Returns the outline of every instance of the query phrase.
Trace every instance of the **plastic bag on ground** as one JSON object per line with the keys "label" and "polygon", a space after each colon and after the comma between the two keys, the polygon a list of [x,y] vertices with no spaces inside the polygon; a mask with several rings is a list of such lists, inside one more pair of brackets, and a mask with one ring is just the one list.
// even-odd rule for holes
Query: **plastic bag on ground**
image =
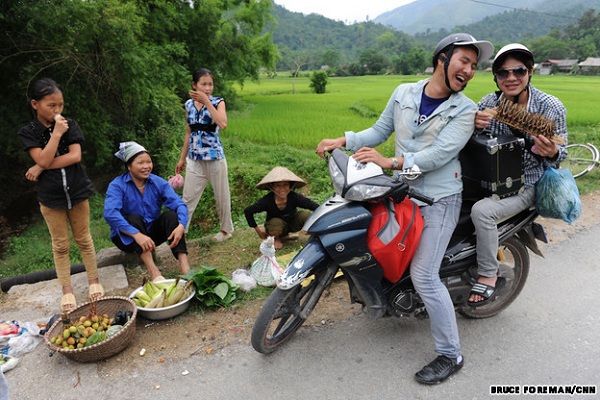
{"label": "plastic bag on ground", "polygon": [[275,286],[277,281],[284,270],[279,265],[275,257],[274,237],[270,236],[261,242],[260,249],[262,256],[255,260],[250,269],[250,274],[256,281],[258,285],[265,286]]}
{"label": "plastic bag on ground", "polygon": [[231,281],[240,286],[240,290],[247,292],[257,287],[257,283],[255,279],[251,275],[249,270],[245,269],[238,269],[233,271]]}
{"label": "plastic bag on ground", "polygon": [[41,321],[30,321],[22,323],[18,321],[0,321],[0,353],[13,357],[18,357],[33,350],[41,341],[40,328]]}
{"label": "plastic bag on ground", "polygon": [[18,358],[8,356],[1,354],[0,355],[0,370],[3,374],[4,373],[14,368],[18,363]]}

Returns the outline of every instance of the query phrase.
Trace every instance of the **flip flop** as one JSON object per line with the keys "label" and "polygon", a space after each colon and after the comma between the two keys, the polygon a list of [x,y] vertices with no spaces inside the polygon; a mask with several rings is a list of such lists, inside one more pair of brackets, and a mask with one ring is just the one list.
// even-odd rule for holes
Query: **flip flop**
{"label": "flip flop", "polygon": [[495,300],[495,293],[504,287],[506,283],[506,279],[503,277],[498,277],[495,286],[492,286],[481,283],[475,283],[472,287],[469,297],[474,294],[483,297],[483,300],[474,302],[470,301],[466,302],[469,306],[474,307],[482,306],[494,300]]}
{"label": "flip flop", "polygon": [[100,300],[99,299],[104,296],[105,292],[104,288],[103,288],[102,284],[98,283],[94,283],[96,284],[90,284],[89,287],[89,295],[90,301]]}
{"label": "flip flop", "polygon": [[76,299],[73,293],[67,293],[63,295],[60,303],[62,312],[67,312],[71,311],[77,307],[76,300]]}

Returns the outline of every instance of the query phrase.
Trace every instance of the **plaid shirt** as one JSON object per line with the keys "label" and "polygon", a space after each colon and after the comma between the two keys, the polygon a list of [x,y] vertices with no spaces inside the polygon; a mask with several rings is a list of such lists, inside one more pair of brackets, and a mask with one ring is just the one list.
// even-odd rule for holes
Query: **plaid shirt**
{"label": "plaid shirt", "polygon": [[[555,121],[556,125],[555,134],[566,139],[568,138],[566,122],[566,109],[559,99],[534,88],[530,83],[529,86],[529,98],[527,106],[527,112],[540,114]],[[552,165],[557,165],[566,158],[566,142],[565,144],[557,145],[559,149],[558,157],[553,160],[547,158],[533,155],[527,148],[524,153],[524,162],[525,186],[533,186],[544,173],[544,160]],[[480,110],[496,107],[504,95],[499,96],[494,92],[483,97],[478,104]],[[511,135],[512,133],[508,126],[493,119],[488,128],[495,135]]]}

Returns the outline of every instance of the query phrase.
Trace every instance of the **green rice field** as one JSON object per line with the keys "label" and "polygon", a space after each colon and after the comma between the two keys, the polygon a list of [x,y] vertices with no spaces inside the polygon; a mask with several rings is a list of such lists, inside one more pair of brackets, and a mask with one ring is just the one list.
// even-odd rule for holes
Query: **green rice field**
{"label": "green rice field", "polygon": [[[238,138],[262,144],[283,144],[303,148],[314,148],[321,139],[327,137],[338,137],[348,130],[358,131],[373,125],[396,86],[403,83],[414,82],[427,76],[395,76],[372,76],[329,78],[326,94],[313,94],[309,86],[310,80],[307,76],[295,78],[284,76],[247,83],[238,90],[243,99],[241,111],[230,112],[228,132]],[[568,109],[567,120],[572,141],[593,141],[598,146],[600,135],[600,76],[546,76],[534,75],[532,82],[535,87],[559,98]],[[484,95],[497,89],[490,73],[478,72],[463,93],[476,102]]]}

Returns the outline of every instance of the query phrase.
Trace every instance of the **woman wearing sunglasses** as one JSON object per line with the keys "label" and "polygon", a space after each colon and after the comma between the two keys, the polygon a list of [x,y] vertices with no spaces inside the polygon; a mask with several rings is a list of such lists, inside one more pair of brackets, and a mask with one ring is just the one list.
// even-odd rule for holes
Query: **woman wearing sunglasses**
{"label": "woman wearing sunglasses", "polygon": [[[504,220],[534,205],[535,201],[535,183],[544,173],[544,163],[557,164],[566,157],[565,144],[558,145],[541,135],[532,136],[522,132],[516,132],[506,125],[495,120],[487,113],[478,110],[475,120],[475,127],[479,129],[489,129],[494,136],[511,134],[525,138],[524,164],[525,190],[511,197],[501,199],[485,198],[477,202],[471,210],[471,217],[474,224],[477,236],[478,279],[471,292],[468,304],[475,307],[483,305],[494,299],[494,293],[505,284],[504,278],[497,276],[499,265],[497,258],[498,240],[497,222]],[[528,112],[541,114],[555,121],[556,130],[555,134],[567,139],[566,110],[560,100],[535,88],[530,82],[534,68],[534,59],[530,50],[522,44],[512,43],[500,49],[494,59],[492,70],[499,91],[484,96],[478,104],[480,110],[495,108],[505,98],[525,108]]]}

